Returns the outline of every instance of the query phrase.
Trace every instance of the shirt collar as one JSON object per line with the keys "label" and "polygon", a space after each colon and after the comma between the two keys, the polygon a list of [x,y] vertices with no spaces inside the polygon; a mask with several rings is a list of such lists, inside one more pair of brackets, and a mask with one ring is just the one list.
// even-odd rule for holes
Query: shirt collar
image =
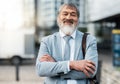
{"label": "shirt collar", "polygon": [[[76,29],[71,35],[71,36],[74,40],[76,36]],[[67,36],[60,30],[59,29],[60,36],[63,38],[65,36]]]}

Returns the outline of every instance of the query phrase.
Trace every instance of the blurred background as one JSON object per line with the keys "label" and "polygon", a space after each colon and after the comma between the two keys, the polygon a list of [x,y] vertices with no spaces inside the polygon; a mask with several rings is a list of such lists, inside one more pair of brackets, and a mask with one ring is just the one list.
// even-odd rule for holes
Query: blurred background
{"label": "blurred background", "polygon": [[56,23],[57,12],[60,6],[64,3],[73,3],[77,5],[80,11],[80,16],[78,30],[82,31],[83,32],[88,32],[93,35],[97,38],[97,42],[99,57],[99,65],[100,65],[98,69],[98,79],[100,82],[100,84],[120,84],[120,30],[120,0],[0,0],[0,84],[43,84],[43,79],[45,78],[38,77],[35,71],[35,62],[42,37],[46,36],[55,32],[58,31],[57,21]]}

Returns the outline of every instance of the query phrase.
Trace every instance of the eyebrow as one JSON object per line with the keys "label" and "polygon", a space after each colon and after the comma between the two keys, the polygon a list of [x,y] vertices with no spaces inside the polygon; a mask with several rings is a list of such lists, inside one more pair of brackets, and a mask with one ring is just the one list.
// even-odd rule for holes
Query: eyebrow
{"label": "eyebrow", "polygon": [[63,13],[73,13],[78,14],[75,12],[71,12],[63,11]]}
{"label": "eyebrow", "polygon": [[62,14],[69,13],[78,15],[77,14],[76,12],[71,12],[63,11]]}

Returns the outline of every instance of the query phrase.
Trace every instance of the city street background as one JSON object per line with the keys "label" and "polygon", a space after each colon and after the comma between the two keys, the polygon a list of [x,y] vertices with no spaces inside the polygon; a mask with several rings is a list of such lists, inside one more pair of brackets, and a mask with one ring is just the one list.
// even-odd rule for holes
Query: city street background
{"label": "city street background", "polygon": [[[99,58],[101,65],[98,70],[100,75],[99,80],[100,78],[100,84],[120,84],[120,30],[120,0],[0,0],[0,84],[43,84],[44,77],[40,77],[36,74],[35,67],[35,63],[39,48],[40,44],[42,38],[55,32],[58,31],[57,18],[58,11],[60,6],[65,3],[73,3],[77,6],[79,11],[80,11],[80,15],[78,27],[77,29],[82,32],[87,32],[92,35],[96,37],[98,50]],[[17,65],[15,64],[20,64],[19,69],[19,81],[16,81],[16,69],[14,65]],[[30,60],[25,60],[25,59],[29,59]]]}
{"label": "city street background", "polygon": [[43,79],[45,79],[40,77],[36,74],[35,67],[35,63],[34,65],[33,61],[29,61],[29,64],[28,62],[26,63],[25,61],[24,65],[20,65],[19,68],[19,81],[16,81],[16,70],[15,66],[11,65],[10,64],[6,62],[2,63],[2,66],[0,63],[0,84],[43,84]]}
{"label": "city street background", "polygon": [[[16,81],[16,70],[15,66],[11,65],[10,65],[8,61],[7,61],[2,62],[1,60],[0,67],[0,84],[43,84],[44,77],[40,77],[36,74],[35,67],[35,60],[26,60],[28,61],[24,61],[22,65],[20,65],[19,70],[19,81]],[[105,64],[104,66],[106,66],[107,63],[109,65],[107,66],[112,66],[112,62],[111,64],[112,58],[112,54],[108,52],[110,51],[103,52],[102,50],[100,51],[99,52],[99,60],[100,60],[102,61],[102,65]],[[102,83],[100,84],[104,84],[106,83]]]}

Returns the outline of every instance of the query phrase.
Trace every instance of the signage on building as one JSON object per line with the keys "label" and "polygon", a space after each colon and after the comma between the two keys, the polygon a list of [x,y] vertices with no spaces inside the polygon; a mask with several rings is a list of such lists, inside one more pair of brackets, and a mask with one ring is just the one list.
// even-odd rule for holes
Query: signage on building
{"label": "signage on building", "polygon": [[116,66],[120,66],[120,29],[113,29],[112,32],[113,36],[112,37],[112,45],[113,59],[113,65]]}

